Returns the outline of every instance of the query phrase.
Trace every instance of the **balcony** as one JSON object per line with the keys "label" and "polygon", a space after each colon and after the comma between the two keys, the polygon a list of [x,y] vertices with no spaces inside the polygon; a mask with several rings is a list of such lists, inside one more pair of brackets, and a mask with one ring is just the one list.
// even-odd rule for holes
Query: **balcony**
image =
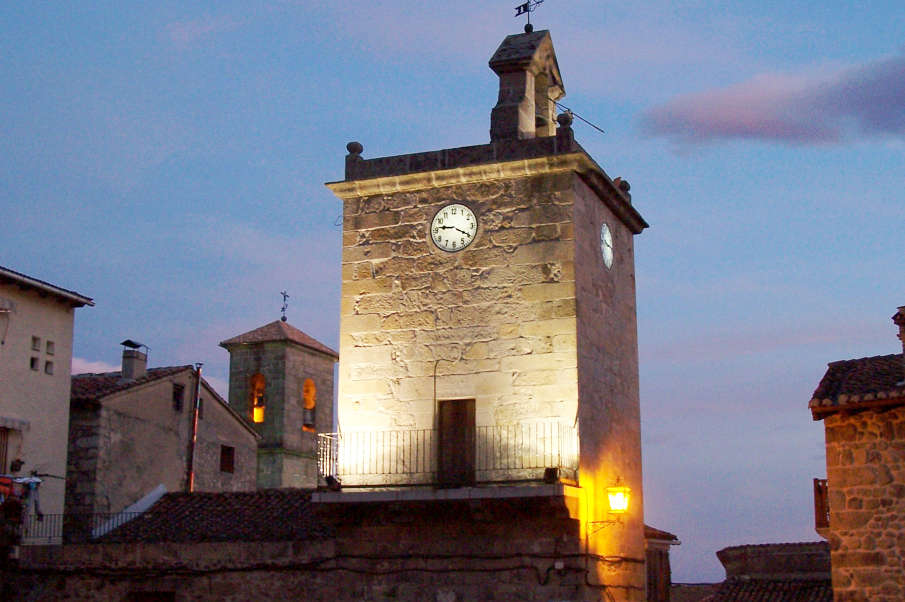
{"label": "balcony", "polygon": [[555,421],[472,427],[454,442],[449,436],[443,437],[437,429],[354,431],[318,435],[318,468],[320,477],[337,477],[345,487],[373,487],[415,485],[468,485],[480,483],[510,483],[543,480],[547,468],[558,469],[558,474],[574,480],[577,474],[578,462],[578,437],[576,428]]}
{"label": "balcony", "polygon": [[823,531],[827,530],[829,526],[830,516],[828,500],[828,492],[827,479],[822,479],[814,478],[813,481],[815,516],[815,529],[819,534],[823,535]]}
{"label": "balcony", "polygon": [[69,514],[48,514],[42,515],[30,514],[25,517],[20,528],[20,545],[59,545],[63,543],[89,543],[106,535],[117,528],[142,515],[137,512],[120,512],[118,513]]}

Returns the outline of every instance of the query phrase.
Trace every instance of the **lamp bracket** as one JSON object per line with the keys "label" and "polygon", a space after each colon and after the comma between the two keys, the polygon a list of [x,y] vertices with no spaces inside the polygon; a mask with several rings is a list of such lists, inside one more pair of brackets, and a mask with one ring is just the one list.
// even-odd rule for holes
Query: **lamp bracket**
{"label": "lamp bracket", "polygon": [[605,528],[619,524],[623,523],[621,516],[614,519],[611,519],[599,521],[588,521],[589,526],[592,526],[591,533],[595,533]]}

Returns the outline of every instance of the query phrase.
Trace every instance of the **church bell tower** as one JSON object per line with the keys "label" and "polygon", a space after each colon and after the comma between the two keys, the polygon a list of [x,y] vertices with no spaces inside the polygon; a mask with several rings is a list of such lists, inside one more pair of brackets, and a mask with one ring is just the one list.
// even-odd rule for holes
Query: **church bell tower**
{"label": "church bell tower", "polygon": [[284,318],[219,343],[230,353],[229,403],[231,407],[243,415],[261,436],[257,454],[257,485],[259,489],[289,487],[315,488],[317,484],[317,434],[331,431],[333,427],[333,369],[337,359],[336,352],[290,324]]}
{"label": "church bell tower", "polygon": [[[554,102],[566,93],[548,30],[507,36],[488,63],[499,78],[499,97],[491,113],[490,144],[368,159],[360,142],[348,143],[344,179],[327,185],[343,202],[343,231],[338,420],[341,435],[336,472],[345,487],[396,485],[469,489],[471,496],[492,495],[501,488],[559,484],[591,553],[600,557],[641,558],[641,563],[599,569],[628,591],[643,591],[643,531],[638,366],[633,238],[648,225],[632,204],[627,181],[611,179],[575,140],[571,113],[556,114]],[[630,506],[614,515],[606,489],[630,493]]]}

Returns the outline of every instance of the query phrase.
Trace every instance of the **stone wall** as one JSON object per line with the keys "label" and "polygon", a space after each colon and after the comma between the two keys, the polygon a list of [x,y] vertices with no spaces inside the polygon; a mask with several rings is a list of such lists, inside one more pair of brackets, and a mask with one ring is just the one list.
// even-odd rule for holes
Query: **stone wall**
{"label": "stone wall", "polygon": [[303,384],[306,379],[311,378],[316,388],[315,429],[318,433],[334,432],[334,370],[336,358],[295,345],[290,345],[286,352],[285,379],[284,386],[286,405],[284,413],[286,425],[293,425],[283,434],[286,447],[293,449],[302,449],[307,447],[307,439],[303,436],[309,433],[302,433],[303,415]]}
{"label": "stone wall", "polygon": [[69,514],[88,514],[94,512],[94,507],[97,465],[100,442],[99,419],[100,413],[98,408],[81,408],[73,407],[70,411],[68,465],[66,473],[65,512]]}
{"label": "stone wall", "polygon": [[138,593],[172,594],[176,601],[211,599],[227,601],[264,599],[465,601],[474,600],[622,600],[625,592],[587,579],[594,565],[605,561],[584,554],[577,521],[569,519],[560,497],[535,499],[483,500],[413,503],[321,504],[317,511],[320,517],[334,526],[334,537],[292,542],[229,542],[186,544],[117,544],[25,548],[19,573],[13,576],[7,599],[122,600]]}
{"label": "stone wall", "polygon": [[[577,376],[571,178],[571,173],[539,174],[526,178],[477,182],[465,185],[348,199],[344,203],[339,414],[342,429],[436,428],[434,399],[475,398],[478,426],[556,419],[572,424],[577,407]],[[429,221],[442,206],[454,202],[466,204],[477,214],[478,234],[469,247],[458,253],[441,252],[428,238]]]}
{"label": "stone wall", "polygon": [[[202,396],[205,406],[203,418],[199,422],[194,462],[195,466],[195,491],[247,491],[256,489],[256,456],[257,440],[250,430],[238,422],[235,416],[217,400],[213,398],[213,392],[203,387]],[[234,451],[233,472],[221,471],[221,446],[233,447]]]}
{"label": "stone wall", "polygon": [[334,431],[334,357],[285,341],[250,344],[230,347],[230,401],[237,411],[251,421],[250,396],[250,378],[258,372],[266,378],[265,399],[265,422],[252,425],[262,436],[259,446],[258,471],[258,487],[317,487],[317,434],[303,431],[303,384],[306,379],[311,378],[316,388],[315,429],[317,433],[328,433]]}
{"label": "stone wall", "polygon": [[286,345],[281,342],[269,342],[260,344],[236,346],[230,349],[230,369],[229,398],[231,406],[250,422],[252,422],[251,397],[251,389],[250,380],[253,375],[259,373],[265,377],[265,422],[252,425],[262,437],[261,444],[265,446],[281,446],[283,429],[282,394],[284,389],[285,369],[284,353]]}
{"label": "stone wall", "polygon": [[[66,513],[104,513],[119,512],[140,499],[161,483],[170,491],[186,490],[188,448],[191,429],[194,374],[188,369],[169,378],[157,380],[105,398],[101,404],[73,407],[69,444]],[[203,418],[199,420],[198,440],[195,457],[196,491],[231,491],[255,489],[256,439],[252,433],[237,423],[234,417],[214,397],[206,387],[201,389],[204,402]],[[220,445],[232,446],[235,451],[234,473],[220,472]],[[180,410],[173,408],[172,393],[174,383],[184,386],[185,398]]]}
{"label": "stone wall", "polygon": [[[581,268],[576,271],[578,374],[580,449],[580,484],[588,493],[587,520],[592,523],[611,520],[605,487],[623,485],[632,488],[629,510],[606,529],[591,527],[590,544],[600,555],[618,555],[635,558],[644,556],[639,382],[633,244],[633,233],[582,179],[574,178],[575,262]],[[613,261],[610,267],[605,266],[601,251],[601,226],[606,223],[613,240]],[[630,583],[640,584],[644,578],[642,567],[628,565],[624,576]]]}
{"label": "stone wall", "polygon": [[901,407],[886,411],[865,411],[847,415],[842,412],[825,417],[826,452],[830,521],[829,528],[823,532],[830,544],[833,588],[837,601],[899,601],[905,599],[905,562],[901,553],[905,548],[905,408]]}

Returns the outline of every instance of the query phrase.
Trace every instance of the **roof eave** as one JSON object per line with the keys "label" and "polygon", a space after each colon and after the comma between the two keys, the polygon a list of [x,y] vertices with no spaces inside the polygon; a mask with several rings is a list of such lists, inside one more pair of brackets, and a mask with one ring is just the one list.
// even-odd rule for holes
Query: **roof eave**
{"label": "roof eave", "polygon": [[273,339],[250,342],[235,342],[223,341],[218,344],[225,349],[235,348],[243,346],[251,346],[269,343],[286,343],[307,349],[338,360],[340,355],[331,349],[327,352],[321,349],[289,339]]}
{"label": "roof eave", "polygon": [[4,267],[0,266],[0,279],[6,280],[16,284],[21,287],[34,289],[42,294],[52,295],[68,303],[73,307],[91,306],[95,305],[92,299],[79,293],[58,287],[49,283],[26,275]]}
{"label": "roof eave", "polygon": [[214,398],[237,422],[254,436],[258,440],[262,439],[262,435],[256,431],[252,425],[248,423],[246,419],[237,411],[202,377],[202,382],[208,392],[212,394]]}
{"label": "roof eave", "polygon": [[860,411],[881,408],[890,408],[898,406],[905,406],[905,397],[900,396],[896,396],[885,399],[878,399],[863,401],[848,401],[841,405],[825,405],[826,402],[833,403],[839,403],[834,400],[825,400],[813,399],[808,403],[812,413],[812,419],[816,421],[821,420],[832,414]]}

